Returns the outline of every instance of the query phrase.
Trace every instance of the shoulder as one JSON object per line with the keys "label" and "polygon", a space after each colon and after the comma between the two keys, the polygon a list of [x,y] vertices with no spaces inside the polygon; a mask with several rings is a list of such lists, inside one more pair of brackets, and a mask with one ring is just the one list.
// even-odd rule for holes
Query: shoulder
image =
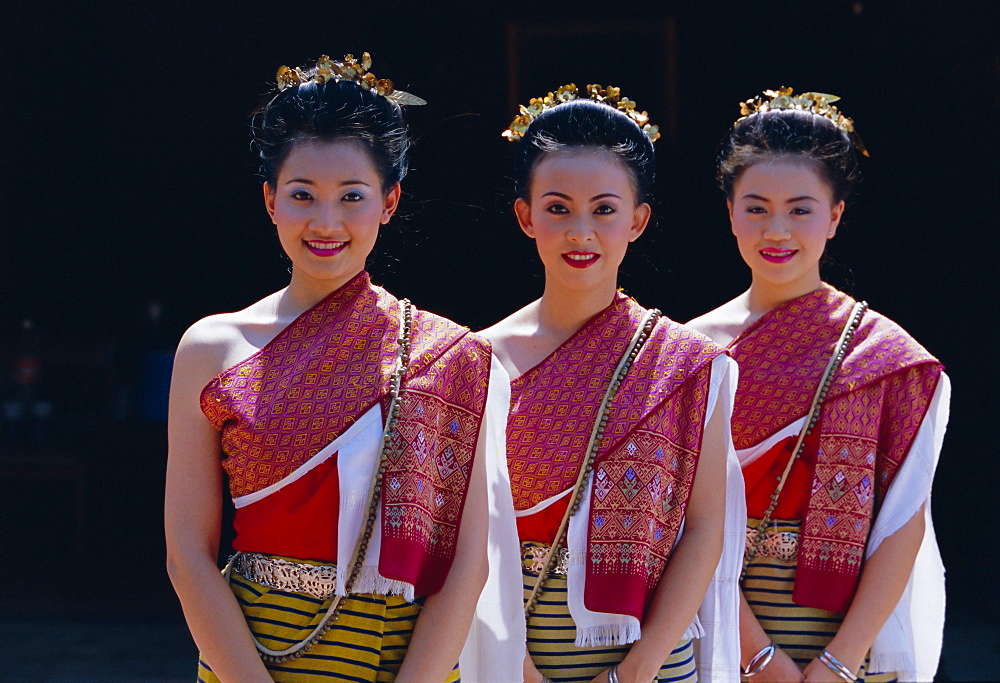
{"label": "shoulder", "polygon": [[509,353],[512,347],[525,340],[533,338],[538,332],[538,301],[534,301],[497,322],[493,325],[478,332],[480,336],[490,341],[497,353]]}
{"label": "shoulder", "polygon": [[901,367],[924,363],[941,364],[934,356],[898,323],[878,311],[868,309],[856,334],[856,345],[860,350],[871,353],[875,352],[883,358],[891,358]]}
{"label": "shoulder", "polygon": [[445,356],[452,362],[459,358],[474,364],[489,363],[491,356],[491,343],[481,336],[470,332],[469,328],[450,319],[423,309],[415,308],[413,320],[413,342],[415,353],[423,357],[425,361]]}
{"label": "shoulder", "polygon": [[538,328],[536,311],[538,306],[536,301],[506,317],[493,325],[478,332],[477,335],[486,340],[491,346],[493,353],[509,373],[517,374],[516,364],[513,360],[519,356],[518,352],[524,344],[529,344],[536,337]]}
{"label": "shoulder", "polygon": [[706,336],[721,346],[725,347],[753,322],[751,314],[747,306],[745,293],[736,298],[710,311],[687,322],[686,326]]}
{"label": "shoulder", "polygon": [[224,370],[259,350],[261,341],[274,330],[281,328],[281,323],[275,319],[272,297],[277,295],[271,295],[241,310],[211,315],[201,319],[190,326],[182,336],[177,348],[175,360],[175,375],[179,373],[194,380],[203,378],[205,383]]}

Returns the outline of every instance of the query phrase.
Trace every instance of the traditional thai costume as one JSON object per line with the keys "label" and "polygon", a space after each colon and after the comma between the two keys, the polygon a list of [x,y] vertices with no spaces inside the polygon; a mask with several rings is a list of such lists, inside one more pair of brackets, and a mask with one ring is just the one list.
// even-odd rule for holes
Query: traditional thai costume
{"label": "traditional thai costume", "polygon": [[743,469],[749,514],[747,547],[753,557],[747,568],[743,588],[748,603],[771,638],[802,665],[816,657],[835,634],[852,601],[864,562],[883,542],[922,509],[927,527],[917,560],[902,598],[872,645],[870,656],[860,674],[864,680],[932,680],[939,659],[944,608],[943,571],[931,521],[930,490],[948,415],[950,388],[940,363],[895,323],[872,310],[865,313],[829,386],[816,427],[805,438],[799,459],[795,459],[761,539],[749,530],[765,512],[803,426],[826,365],[856,303],[850,297],[825,284],[819,289],[773,309],[737,337],[728,349],[741,368],[731,431]]}
{"label": "traditional thai costume", "polygon": [[[611,306],[593,318],[542,362],[512,381],[507,436],[507,456],[520,538],[528,615],[528,649],[538,670],[553,681],[586,681],[622,659],[641,634],[641,624],[654,591],[680,537],[700,455],[704,450],[729,459],[726,549],[700,613],[660,670],[660,680],[733,680],[738,674],[738,619],[736,583],[741,555],[744,506],[741,480],[728,429],[736,377],[735,364],[709,339],[665,318],[647,318],[648,312],[619,292]],[[535,605],[530,596],[566,513],[577,497],[576,484],[581,468],[586,468],[594,431],[604,432],[588,475],[583,476],[577,513],[569,517],[562,555],[545,577]],[[602,400],[644,319],[650,332],[603,415]],[[701,648],[691,645],[700,636]]]}
{"label": "traditional thai costume", "polygon": [[[260,351],[220,373],[202,390],[201,405],[208,419],[222,434],[223,464],[235,506],[236,555],[229,568],[231,585],[258,645],[280,654],[313,636],[313,642],[290,658],[264,656],[270,673],[278,681],[303,681],[334,672],[346,680],[392,681],[401,664],[424,598],[440,590],[452,564],[474,461],[485,462],[493,517],[514,515],[509,501],[493,500],[492,492],[508,485],[502,455],[508,387],[506,373],[492,357],[488,343],[446,319],[413,308],[372,284],[363,272],[296,319]],[[479,646],[510,658],[523,652],[523,634],[493,632]],[[368,545],[348,586],[354,552],[362,533]],[[393,375],[405,363],[396,411],[392,409]],[[401,359],[401,337],[409,336],[408,363]],[[217,680],[202,661],[198,680]],[[334,597],[341,596],[335,619],[326,620]],[[379,481],[380,496],[370,496]],[[447,680],[458,680],[457,668]],[[387,419],[391,429],[382,437]]]}

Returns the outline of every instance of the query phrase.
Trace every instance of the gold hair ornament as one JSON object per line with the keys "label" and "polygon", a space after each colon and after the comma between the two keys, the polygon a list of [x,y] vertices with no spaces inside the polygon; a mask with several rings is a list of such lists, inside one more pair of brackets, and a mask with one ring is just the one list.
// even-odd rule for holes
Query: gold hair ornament
{"label": "gold hair ornament", "polygon": [[606,104],[621,111],[634,121],[653,143],[660,137],[658,126],[649,123],[648,113],[644,111],[640,112],[636,110],[636,103],[628,98],[621,95],[620,88],[612,86],[605,87],[595,84],[587,84],[585,93],[581,95],[576,85],[571,83],[560,87],[554,93],[550,92],[539,98],[532,98],[527,105],[520,105],[518,114],[501,135],[511,141],[516,141],[522,138],[532,121],[545,110],[576,99],[586,98]]}
{"label": "gold hair ornament", "polygon": [[772,110],[786,109],[807,111],[828,119],[840,129],[847,133],[851,141],[859,152],[867,157],[869,153],[855,130],[853,121],[832,104],[841,98],[830,94],[815,92],[806,92],[796,95],[791,87],[786,86],[775,90],[763,90],[763,96],[758,96],[740,103],[741,117],[735,121],[734,125],[752,115]]}
{"label": "gold hair ornament", "polygon": [[370,71],[372,60],[369,52],[363,52],[360,62],[351,54],[346,55],[342,61],[333,60],[327,55],[323,55],[316,61],[314,73],[308,74],[300,68],[279,67],[276,75],[277,87],[280,92],[292,87],[296,87],[311,80],[320,85],[333,80],[351,80],[366,90],[374,90],[378,94],[400,105],[427,105],[426,100],[401,90],[395,89],[392,81],[388,79],[379,79]]}

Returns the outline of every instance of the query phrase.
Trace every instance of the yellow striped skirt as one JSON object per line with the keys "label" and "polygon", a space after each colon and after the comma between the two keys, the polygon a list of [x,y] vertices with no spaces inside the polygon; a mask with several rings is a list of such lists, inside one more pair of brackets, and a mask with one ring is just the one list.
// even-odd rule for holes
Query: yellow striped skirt
{"label": "yellow striped skirt", "polygon": [[[311,648],[298,658],[266,666],[274,681],[281,683],[307,683],[319,680],[354,681],[360,683],[388,683],[394,680],[403,661],[423,600],[409,602],[401,597],[372,594],[351,594],[343,599],[341,610],[332,628]],[[326,614],[330,600],[321,600],[307,594],[272,589],[247,579],[233,570],[230,584],[255,638],[270,649],[282,650],[308,637]],[[199,658],[198,683],[215,683],[219,681],[203,658]],[[447,683],[460,681],[457,666],[446,679]]]}
{"label": "yellow striped skirt", "polygon": [[[796,571],[796,559],[784,560],[757,556],[748,564],[743,583],[743,593],[758,621],[773,641],[795,661],[803,667],[820,654],[836,633],[844,617],[841,613],[800,606],[791,601]],[[867,657],[858,675],[858,679],[868,683],[890,683],[896,681],[895,673],[867,673]],[[800,532],[800,522],[773,521],[781,532]],[[755,526],[758,520],[752,519],[750,524]]]}
{"label": "yellow striped skirt", "polygon": [[[552,573],[547,578],[534,611],[530,615],[527,625],[527,647],[533,662],[540,673],[556,683],[587,682],[603,671],[620,662],[629,651],[629,646],[616,646],[579,648],[575,646],[576,629],[569,612],[567,601],[567,582],[565,576]],[[686,638],[675,648],[663,664],[656,679],[658,683],[676,682],[693,683],[697,681],[692,641]],[[537,579],[537,574],[524,570],[523,574],[524,596],[528,599]]]}

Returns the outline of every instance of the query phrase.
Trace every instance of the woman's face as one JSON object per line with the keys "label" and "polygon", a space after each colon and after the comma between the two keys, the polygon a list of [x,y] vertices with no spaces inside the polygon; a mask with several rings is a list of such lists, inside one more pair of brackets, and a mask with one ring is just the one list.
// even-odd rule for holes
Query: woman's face
{"label": "woman's face", "polygon": [[296,143],[281,167],[274,188],[265,182],[264,191],[266,208],[277,230],[280,243],[293,264],[292,281],[320,291],[333,291],[362,271],[378,236],[379,226],[388,222],[398,204],[400,188],[397,182],[387,195],[382,192],[381,179],[362,146],[352,140],[337,140],[329,142],[303,140]]}
{"label": "woman's face", "polygon": [[751,269],[754,285],[777,288],[793,297],[813,291],[820,286],[819,263],[828,240],[834,236],[844,208],[844,201],[833,202],[831,187],[811,161],[793,156],[755,163],[744,170],[734,184],[733,197],[728,203],[732,228],[742,257]]}
{"label": "woman's face", "polygon": [[637,204],[632,174],[614,154],[602,149],[580,149],[547,153],[536,165],[531,176],[529,201],[518,199],[514,206],[522,231],[534,239],[546,272],[546,286],[558,284],[574,290],[617,285],[617,271],[630,243],[642,235],[650,216],[649,204]]}

